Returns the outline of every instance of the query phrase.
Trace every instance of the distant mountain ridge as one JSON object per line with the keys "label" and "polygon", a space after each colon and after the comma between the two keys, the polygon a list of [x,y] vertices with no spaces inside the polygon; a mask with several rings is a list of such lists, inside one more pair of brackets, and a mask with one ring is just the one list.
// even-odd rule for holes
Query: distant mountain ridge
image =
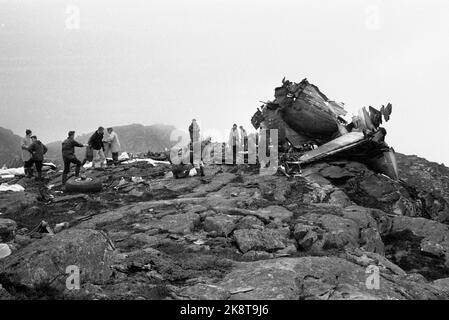
{"label": "distant mountain ridge", "polygon": [[12,167],[21,165],[22,161],[21,160],[21,149],[20,147],[21,137],[13,133],[11,130],[0,127],[0,168],[4,165],[8,167]]}
{"label": "distant mountain ridge", "polygon": [[[175,144],[170,141],[170,133],[177,128],[171,125],[157,124],[146,126],[139,124],[129,124],[131,125],[117,126],[113,127],[115,132],[118,134],[122,151],[134,153],[151,151],[156,152],[164,151],[165,148],[170,148]],[[0,168],[4,165],[8,167],[18,167],[23,165],[21,159],[21,150],[20,145],[21,137],[13,133],[11,130],[0,127]],[[61,149],[61,145],[62,141],[55,141],[46,144],[48,151],[45,157],[47,161],[51,161],[57,164],[61,164],[62,160]],[[93,132],[77,135],[76,140],[82,143],[86,143]],[[76,153],[80,160],[84,159],[85,148],[77,148]]]}

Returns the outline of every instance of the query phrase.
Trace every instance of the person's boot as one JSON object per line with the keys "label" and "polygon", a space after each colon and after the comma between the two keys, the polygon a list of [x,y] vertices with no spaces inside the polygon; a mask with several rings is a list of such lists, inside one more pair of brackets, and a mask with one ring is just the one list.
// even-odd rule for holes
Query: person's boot
{"label": "person's boot", "polygon": [[38,172],[37,178],[36,179],[37,181],[41,181],[42,179],[42,172]]}
{"label": "person's boot", "polygon": [[62,177],[62,183],[64,186],[67,180],[67,174],[64,174],[63,172]]}
{"label": "person's boot", "polygon": [[28,178],[32,178],[34,174],[33,169],[34,168],[28,168]]}
{"label": "person's boot", "polygon": [[80,169],[81,167],[80,166],[76,166],[75,171],[75,177],[79,177]]}

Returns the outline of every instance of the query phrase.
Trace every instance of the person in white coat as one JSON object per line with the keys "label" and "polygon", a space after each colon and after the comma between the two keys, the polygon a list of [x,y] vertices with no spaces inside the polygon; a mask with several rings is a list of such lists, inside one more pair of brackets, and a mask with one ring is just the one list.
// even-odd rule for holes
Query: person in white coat
{"label": "person in white coat", "polygon": [[22,159],[24,163],[24,171],[26,176],[28,176],[32,175],[33,170],[31,165],[31,161],[32,155],[29,151],[28,148],[32,143],[31,139],[32,133],[31,129],[27,129],[26,131],[26,135],[23,139],[22,137],[21,143]]}
{"label": "person in white coat", "polygon": [[117,133],[112,129],[114,128],[107,128],[107,131],[109,135],[104,141],[109,144],[109,149],[112,155],[112,160],[113,158],[114,165],[118,165],[118,155],[120,151],[121,147]]}

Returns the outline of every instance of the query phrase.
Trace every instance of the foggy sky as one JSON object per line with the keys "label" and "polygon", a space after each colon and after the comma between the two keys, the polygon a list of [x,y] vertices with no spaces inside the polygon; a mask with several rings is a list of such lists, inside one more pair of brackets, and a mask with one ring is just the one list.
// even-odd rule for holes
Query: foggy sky
{"label": "foggy sky", "polygon": [[[44,143],[65,138],[67,131],[88,132],[99,126],[163,123],[186,129],[193,117],[199,121],[203,132],[215,130],[214,136],[226,136],[234,122],[252,130],[250,118],[262,101],[273,99],[274,87],[279,86],[283,77],[298,82],[305,78],[316,85],[331,99],[343,102],[353,114],[361,107],[371,105],[377,108],[389,102],[394,105],[391,120],[385,126],[388,132],[386,140],[396,151],[423,156],[430,160],[449,165],[448,110],[447,103],[449,60],[449,2],[445,0],[422,1],[404,0],[383,1],[341,0],[286,1],[188,0],[183,1],[39,0],[0,0],[0,125],[22,136],[25,128],[31,128]],[[79,29],[73,22],[73,13],[79,10]]]}

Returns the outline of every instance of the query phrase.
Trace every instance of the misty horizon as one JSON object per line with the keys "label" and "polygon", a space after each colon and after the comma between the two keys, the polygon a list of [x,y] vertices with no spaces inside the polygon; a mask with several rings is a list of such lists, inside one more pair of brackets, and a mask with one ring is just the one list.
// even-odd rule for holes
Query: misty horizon
{"label": "misty horizon", "polygon": [[64,139],[70,129],[82,134],[94,131],[98,126],[111,127],[135,123],[144,125],[167,124],[186,131],[192,118],[199,120],[202,132],[226,136],[234,122],[254,132],[250,119],[261,102],[275,99],[273,89],[280,85],[283,77],[296,82],[307,78],[332,100],[344,102],[349,112],[355,114],[359,108],[370,105],[376,108],[391,101],[393,108],[391,119],[385,126],[387,130],[386,142],[398,152],[417,155],[439,163],[449,164],[449,140],[446,132],[448,113],[444,105],[447,83],[449,46],[443,41],[449,30],[449,4],[444,1],[433,0],[420,7],[416,1],[397,1],[390,3],[382,1],[362,2],[353,0],[333,1],[317,4],[307,1],[258,2],[256,7],[251,2],[223,1],[136,1],[131,4],[123,1],[25,1],[1,0],[0,25],[0,42],[3,53],[0,57],[0,125],[21,136],[30,127],[45,143]]}

